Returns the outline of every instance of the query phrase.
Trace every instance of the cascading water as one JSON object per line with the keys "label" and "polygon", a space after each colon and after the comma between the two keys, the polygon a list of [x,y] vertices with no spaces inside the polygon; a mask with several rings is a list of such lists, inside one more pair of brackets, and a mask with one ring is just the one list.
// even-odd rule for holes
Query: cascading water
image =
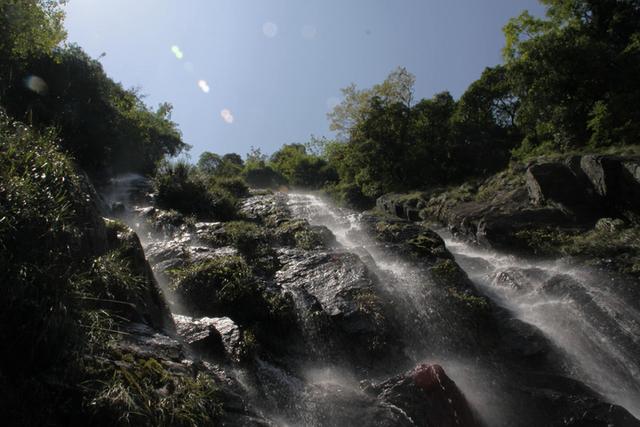
{"label": "cascading water", "polygon": [[617,294],[611,283],[611,279],[561,261],[551,262],[534,262],[473,247],[466,243],[453,239],[448,233],[442,232],[442,237],[459,264],[486,295],[510,311],[521,320],[538,328],[566,354],[568,370],[567,374],[589,385],[612,401],[624,407],[636,416],[640,416],[640,312]]}
{"label": "cascading water", "polygon": [[328,227],[345,250],[357,254],[378,277],[383,287],[382,291],[392,302],[397,316],[402,318],[402,327],[396,333],[404,338],[406,354],[412,365],[424,362],[441,364],[485,419],[492,420],[492,425],[499,425],[504,417],[508,398],[499,389],[487,394],[483,385],[492,380],[492,374],[476,360],[468,360],[453,351],[451,341],[462,340],[465,332],[450,324],[450,308],[444,301],[446,291],[435,286],[427,269],[407,261],[373,240],[363,228],[361,214],[329,205],[322,197],[308,193],[289,193],[288,204],[294,216],[308,220],[310,224]]}

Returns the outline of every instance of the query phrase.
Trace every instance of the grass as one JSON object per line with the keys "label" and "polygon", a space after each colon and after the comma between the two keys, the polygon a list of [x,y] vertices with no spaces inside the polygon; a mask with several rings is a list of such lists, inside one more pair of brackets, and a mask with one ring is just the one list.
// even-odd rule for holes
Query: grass
{"label": "grass", "polygon": [[187,426],[213,425],[222,412],[219,388],[210,376],[204,372],[196,373],[194,377],[169,372],[161,363],[154,359],[137,359],[132,355],[124,355],[119,366],[108,366],[96,371],[97,378],[87,383],[88,387],[94,391],[93,396],[86,402],[87,410],[100,425]]}

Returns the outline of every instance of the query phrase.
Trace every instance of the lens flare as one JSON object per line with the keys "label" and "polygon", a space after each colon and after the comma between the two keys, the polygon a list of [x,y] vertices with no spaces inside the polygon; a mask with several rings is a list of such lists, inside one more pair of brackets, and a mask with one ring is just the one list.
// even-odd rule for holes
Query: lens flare
{"label": "lens flare", "polygon": [[194,65],[192,62],[186,61],[183,66],[185,70],[186,71],[190,73],[194,71]]}
{"label": "lens flare", "polygon": [[177,59],[182,59],[184,55],[180,48],[176,45],[173,45],[171,48],[171,52],[174,54]]}
{"label": "lens flare", "polygon": [[269,38],[272,38],[276,36],[278,32],[278,27],[275,23],[271,22],[267,22],[263,24],[262,30],[264,35]]}
{"label": "lens flare", "polygon": [[205,80],[199,80],[197,83],[200,89],[205,93],[209,93],[210,92],[210,88],[208,84]]}
{"label": "lens flare", "polygon": [[40,76],[31,75],[24,78],[24,85],[30,90],[40,95],[45,95],[48,91],[48,86],[44,80]]}
{"label": "lens flare", "polygon": [[234,117],[229,109],[223,109],[222,111],[221,109],[220,115],[225,122],[229,124],[232,124],[234,121]]}

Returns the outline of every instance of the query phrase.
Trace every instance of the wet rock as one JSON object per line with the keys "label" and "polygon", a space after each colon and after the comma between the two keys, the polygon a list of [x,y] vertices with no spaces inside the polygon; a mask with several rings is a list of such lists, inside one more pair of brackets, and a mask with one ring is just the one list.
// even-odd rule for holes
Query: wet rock
{"label": "wet rock", "polygon": [[578,173],[574,173],[571,168],[564,163],[556,162],[534,164],[527,169],[526,176],[527,187],[532,201],[535,205],[541,205],[552,202],[557,203],[564,207],[572,210],[579,215],[593,215],[595,210],[599,208],[600,201],[596,196],[592,185]]}
{"label": "wet rock", "polygon": [[538,328],[515,318],[509,318],[500,324],[501,336],[501,345],[509,352],[518,357],[530,359],[537,358],[547,355],[551,350],[551,345],[549,341]]}
{"label": "wet rock", "polygon": [[177,334],[193,349],[204,356],[222,359],[226,353],[221,334],[216,328],[217,323],[216,319],[204,317],[205,318],[193,318],[188,316],[178,315],[173,316],[176,326]]}
{"label": "wet rock", "polygon": [[350,349],[349,356],[369,359],[388,351],[387,343],[390,338],[389,323],[383,310],[382,302],[376,292],[375,276],[371,275],[364,263],[355,255],[348,253],[334,253],[319,251],[310,252],[295,250],[282,250],[280,258],[283,267],[276,275],[277,285],[293,294],[300,320],[312,340],[326,341],[326,353],[332,353],[332,348],[337,350],[347,345]]}
{"label": "wet rock", "polygon": [[145,284],[143,291],[136,296],[136,300],[126,301],[134,304],[139,317],[151,326],[169,333],[175,333],[175,326],[168,306],[147,259],[137,234],[127,227],[123,227],[109,227],[107,241],[110,249],[119,251],[122,257],[128,261],[133,274],[143,279]]}
{"label": "wet rock", "polygon": [[140,358],[150,358],[163,359],[175,362],[181,362],[185,357],[185,353],[179,341],[144,324],[138,323],[129,323],[124,326],[124,330],[126,334],[122,340],[117,341],[115,345],[121,350],[125,352],[133,353]]}
{"label": "wet rock", "polygon": [[244,348],[244,344],[242,334],[240,329],[229,317],[223,317],[219,318],[215,318],[209,319],[212,325],[220,335],[224,348],[225,353],[229,359],[237,362],[240,361],[243,356]]}
{"label": "wet rock", "polygon": [[377,400],[397,407],[412,420],[414,426],[438,426],[447,427],[459,426],[474,427],[483,425],[479,418],[455,383],[446,374],[441,366],[424,364],[418,366],[413,370],[374,386],[371,391],[377,394]]}

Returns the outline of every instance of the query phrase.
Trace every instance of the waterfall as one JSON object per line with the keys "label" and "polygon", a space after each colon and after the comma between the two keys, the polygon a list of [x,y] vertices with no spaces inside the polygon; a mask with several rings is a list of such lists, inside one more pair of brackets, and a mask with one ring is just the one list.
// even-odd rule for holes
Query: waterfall
{"label": "waterfall", "polygon": [[492,420],[491,425],[508,425],[507,417],[509,397],[498,389],[488,394],[485,385],[497,379],[489,367],[482,365],[478,359],[468,360],[451,350],[451,340],[462,340],[458,334],[464,334],[449,323],[448,317],[450,308],[445,301],[445,290],[436,287],[430,277],[429,270],[407,261],[398,254],[385,250],[384,246],[374,240],[362,226],[362,215],[353,211],[333,206],[318,195],[307,193],[289,193],[288,204],[293,216],[305,219],[311,224],[328,227],[344,250],[357,254],[378,277],[382,286],[381,293],[388,298],[387,302],[402,320],[401,329],[395,332],[404,338],[406,352],[412,366],[424,362],[441,364],[450,375],[485,420]]}
{"label": "waterfall", "polygon": [[590,270],[586,267],[576,266],[562,260],[551,262],[536,262],[473,247],[468,244],[453,238],[445,232],[440,232],[447,246],[459,264],[482,291],[496,302],[509,310],[519,319],[538,328],[565,354],[570,376],[587,384],[613,402],[624,407],[636,417],[640,416],[640,312],[629,304],[619,295],[611,278]]}

